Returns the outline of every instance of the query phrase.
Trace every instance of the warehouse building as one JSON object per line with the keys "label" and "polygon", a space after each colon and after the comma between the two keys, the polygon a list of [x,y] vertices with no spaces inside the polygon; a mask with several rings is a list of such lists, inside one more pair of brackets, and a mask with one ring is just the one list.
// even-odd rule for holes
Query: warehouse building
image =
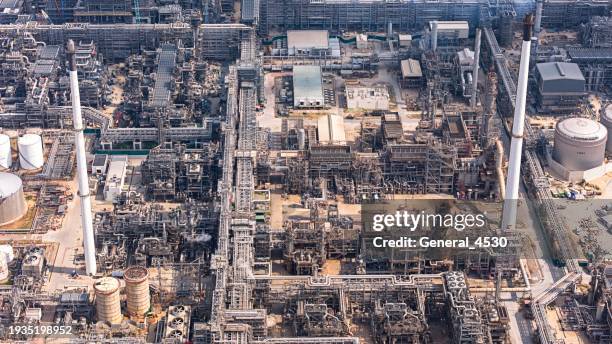
{"label": "warehouse building", "polygon": [[321,66],[293,66],[294,108],[320,108],[324,107],[324,98],[322,82]]}
{"label": "warehouse building", "polygon": [[537,82],[536,101],[536,106],[538,113],[556,115],[568,115],[577,111],[579,102],[583,99],[585,92],[585,79],[578,65],[574,63],[550,62],[548,63],[540,63],[536,65],[536,78]]}
{"label": "warehouse building", "polygon": [[401,60],[401,86],[405,88],[419,88],[423,83],[423,75],[422,70],[420,64],[418,60],[411,59]]}
{"label": "warehouse building", "polygon": [[111,159],[109,166],[104,188],[104,197],[107,202],[114,202],[121,193],[124,185],[127,168],[127,164],[128,160],[127,156],[116,156]]}

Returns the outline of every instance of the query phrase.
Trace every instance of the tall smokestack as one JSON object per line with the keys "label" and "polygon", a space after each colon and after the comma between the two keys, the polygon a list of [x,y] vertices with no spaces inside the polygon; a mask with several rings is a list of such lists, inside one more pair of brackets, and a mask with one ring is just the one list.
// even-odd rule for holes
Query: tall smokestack
{"label": "tall smokestack", "polygon": [[536,10],[534,26],[533,30],[536,38],[538,37],[541,30],[541,24],[543,8],[543,0],[537,0],[536,6]]}
{"label": "tall smokestack", "polygon": [[537,57],[539,43],[539,39],[541,28],[541,23],[543,8],[543,0],[537,0],[536,5],[535,19],[532,38],[532,47],[531,56],[532,66],[534,68]]}
{"label": "tall smokestack", "polygon": [[533,22],[533,16],[530,14],[524,18],[523,33],[523,37],[516,99],[513,123],[510,153],[506,186],[506,200],[504,201],[502,223],[502,230],[514,230],[516,224],[517,206],[519,186],[522,149],[525,121],[525,110],[527,90],[531,42]]}
{"label": "tall smokestack", "polygon": [[472,79],[473,87],[471,99],[471,106],[474,110],[477,104],[478,81],[479,61],[480,54],[481,36],[481,32],[480,28],[476,28],[475,47],[475,51],[473,71],[473,75]]}
{"label": "tall smokestack", "polygon": [[73,120],[75,135],[75,140],[77,163],[77,173],[81,211],[83,235],[84,252],[87,275],[95,275],[97,271],[92,215],[85,151],[85,147],[78,80],[75,53],[75,43],[70,39],[67,44],[67,51],[69,66],[69,71]]}
{"label": "tall smokestack", "polygon": [[432,23],[431,40],[431,49],[435,52],[437,49],[438,29],[438,23],[437,21],[433,21]]}

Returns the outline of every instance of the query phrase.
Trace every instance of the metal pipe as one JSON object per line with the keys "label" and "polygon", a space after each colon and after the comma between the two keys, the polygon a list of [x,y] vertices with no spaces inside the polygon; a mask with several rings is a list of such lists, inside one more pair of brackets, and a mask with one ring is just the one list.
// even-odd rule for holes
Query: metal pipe
{"label": "metal pipe", "polygon": [[435,52],[437,49],[438,28],[438,22],[436,21],[432,21],[431,43],[431,49]]}
{"label": "metal pipe", "polygon": [[475,50],[473,72],[473,78],[472,76],[473,83],[473,87],[471,99],[471,106],[473,110],[476,106],[477,102],[478,82],[479,62],[480,55],[481,37],[481,32],[480,28],[476,28],[475,45]]}
{"label": "metal pipe", "polygon": [[77,163],[77,174],[81,207],[81,217],[82,223],[84,252],[86,267],[86,271],[88,275],[95,275],[97,271],[95,247],[91,204],[85,150],[85,143],[83,129],[78,78],[75,54],[75,43],[70,39],[67,44],[67,52],[68,56],[72,111],[75,134],[75,140]]}
{"label": "metal pipe", "polygon": [[500,194],[500,199],[503,200],[506,198],[506,192],[504,176],[503,169],[503,161],[504,149],[501,140],[497,139],[496,142],[496,170],[498,177],[499,190]]}
{"label": "metal pipe", "polygon": [[527,91],[530,54],[532,30],[533,26],[533,16],[530,14],[525,17],[523,28],[523,38],[519,71],[514,117],[513,122],[511,143],[506,190],[506,198],[504,202],[502,220],[502,231],[509,230],[514,230],[516,223],[517,207],[519,188],[522,150],[525,122],[525,110]]}

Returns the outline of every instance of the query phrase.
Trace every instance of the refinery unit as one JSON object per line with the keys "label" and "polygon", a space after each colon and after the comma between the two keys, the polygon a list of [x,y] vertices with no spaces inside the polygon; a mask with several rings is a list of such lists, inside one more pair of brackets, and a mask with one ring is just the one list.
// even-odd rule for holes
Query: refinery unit
{"label": "refinery unit", "polygon": [[[250,0],[0,1],[0,335],[0,342],[280,344],[519,343],[612,343],[612,190],[609,186],[612,159],[612,3],[598,0],[395,0]],[[442,256],[401,249],[373,249],[364,213],[389,202],[404,208],[413,202],[429,202],[450,213],[464,210],[462,201],[492,215],[481,233],[509,237],[508,250],[455,250]],[[71,333],[15,334],[15,326],[41,327],[51,325]]]}

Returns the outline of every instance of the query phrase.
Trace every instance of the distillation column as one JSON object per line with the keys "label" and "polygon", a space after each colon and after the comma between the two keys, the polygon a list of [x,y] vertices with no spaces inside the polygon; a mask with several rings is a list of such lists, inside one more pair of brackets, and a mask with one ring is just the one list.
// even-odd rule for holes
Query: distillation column
{"label": "distillation column", "polygon": [[471,106],[473,110],[476,106],[477,102],[478,82],[479,62],[480,55],[481,37],[481,29],[477,27],[476,31],[475,42],[475,52],[472,81],[473,87],[471,99]]}

